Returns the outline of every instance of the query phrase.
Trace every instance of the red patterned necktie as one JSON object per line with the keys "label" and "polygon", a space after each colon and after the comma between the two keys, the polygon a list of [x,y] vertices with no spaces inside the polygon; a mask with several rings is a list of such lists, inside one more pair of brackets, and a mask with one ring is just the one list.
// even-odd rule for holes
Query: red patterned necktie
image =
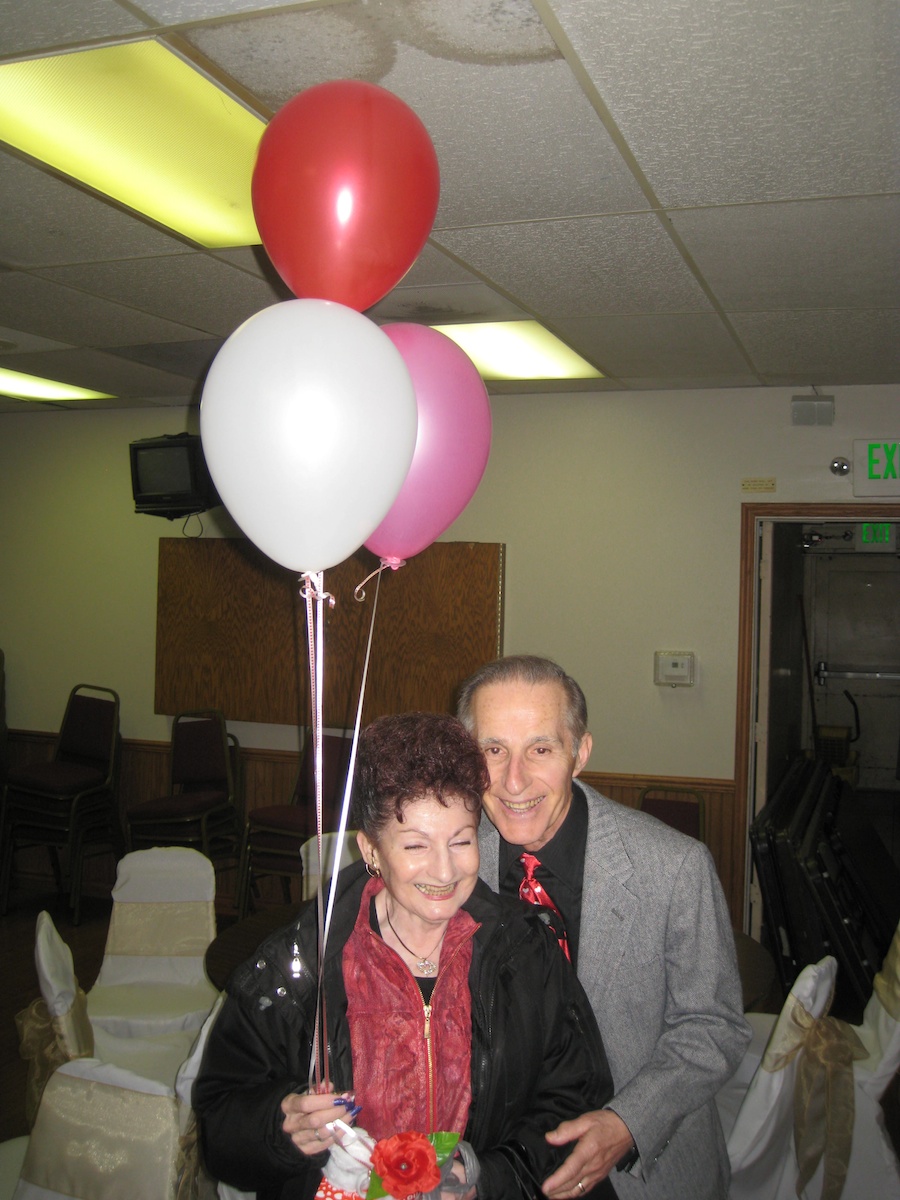
{"label": "red patterned necktie", "polygon": [[[562,915],[542,884],[535,877],[535,868],[540,865],[540,861],[533,855],[526,852],[521,855],[519,859],[523,867],[524,875],[519,888],[519,897],[529,903],[545,907],[556,913],[562,923]],[[560,946],[567,958],[571,959],[564,927],[558,938]]]}

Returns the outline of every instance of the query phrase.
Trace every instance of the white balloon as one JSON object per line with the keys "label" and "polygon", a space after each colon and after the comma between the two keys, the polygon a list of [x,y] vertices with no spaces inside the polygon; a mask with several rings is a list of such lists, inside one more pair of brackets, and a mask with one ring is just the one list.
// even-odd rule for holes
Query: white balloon
{"label": "white balloon", "polygon": [[246,535],[270,558],[297,572],[320,572],[348,558],[378,526],[395,501],[410,466],[416,442],[417,406],[411,377],[399,350],[374,322],[353,309],[329,300],[294,299],[268,307],[247,320],[226,340],[213,362],[204,385],[200,413],[200,429],[205,458],[221,500]]}

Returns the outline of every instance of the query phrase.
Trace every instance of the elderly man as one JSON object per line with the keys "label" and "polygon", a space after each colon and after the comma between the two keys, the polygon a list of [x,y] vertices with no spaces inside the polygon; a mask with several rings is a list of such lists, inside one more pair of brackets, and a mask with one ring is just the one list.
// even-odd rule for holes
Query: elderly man
{"label": "elderly man", "polygon": [[580,1196],[608,1174],[622,1200],[724,1200],[729,1186],[728,1160],[713,1097],[736,1069],[748,1039],[729,915],[711,856],[702,844],[573,780],[585,766],[592,748],[583,691],[559,666],[545,659],[519,655],[489,663],[468,679],[460,690],[458,714],[485,752],[491,779],[480,831],[481,875],[493,888],[544,904],[594,1008],[613,1074],[615,1095],[605,1108],[565,1122],[546,1136],[555,1144],[575,1143],[567,1161],[542,1185],[550,1200]]}

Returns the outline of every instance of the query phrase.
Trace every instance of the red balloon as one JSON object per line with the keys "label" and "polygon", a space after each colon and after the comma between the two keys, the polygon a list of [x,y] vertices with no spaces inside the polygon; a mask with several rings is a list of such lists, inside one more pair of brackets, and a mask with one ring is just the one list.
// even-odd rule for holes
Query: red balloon
{"label": "red balloon", "polygon": [[292,98],[272,118],[262,136],[252,179],[252,206],[263,245],[280,276],[298,297],[333,300],[360,311],[370,308],[398,283],[418,256],[432,228],[439,198],[439,170],[435,149],[422,121],[401,99],[384,89],[362,81],[335,81],[314,86]]}

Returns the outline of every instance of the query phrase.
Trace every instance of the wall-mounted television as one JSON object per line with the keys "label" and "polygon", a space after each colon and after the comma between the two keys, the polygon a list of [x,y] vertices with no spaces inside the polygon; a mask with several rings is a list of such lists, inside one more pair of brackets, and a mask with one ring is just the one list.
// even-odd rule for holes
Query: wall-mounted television
{"label": "wall-mounted television", "polygon": [[183,433],[138,440],[130,444],[132,487],[136,513],[145,513],[173,519],[202,512],[221,504],[205,462],[200,436]]}

